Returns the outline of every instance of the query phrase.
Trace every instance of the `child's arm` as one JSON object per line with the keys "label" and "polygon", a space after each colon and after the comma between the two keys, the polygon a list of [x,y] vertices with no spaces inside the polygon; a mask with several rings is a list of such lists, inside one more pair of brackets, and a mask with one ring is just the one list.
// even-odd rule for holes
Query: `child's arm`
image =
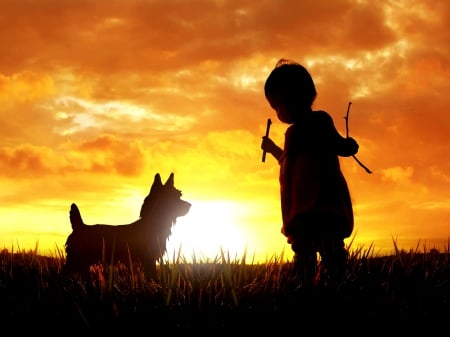
{"label": "child's arm", "polygon": [[261,149],[274,156],[274,158],[278,160],[279,161],[283,153],[283,149],[282,149],[278,146],[268,137],[264,136],[261,145]]}
{"label": "child's arm", "polygon": [[322,128],[323,136],[326,141],[325,143],[327,147],[331,146],[337,155],[347,157],[355,155],[358,151],[359,147],[358,143],[353,138],[349,137],[345,138],[338,132],[330,115],[326,112],[320,111],[321,124]]}

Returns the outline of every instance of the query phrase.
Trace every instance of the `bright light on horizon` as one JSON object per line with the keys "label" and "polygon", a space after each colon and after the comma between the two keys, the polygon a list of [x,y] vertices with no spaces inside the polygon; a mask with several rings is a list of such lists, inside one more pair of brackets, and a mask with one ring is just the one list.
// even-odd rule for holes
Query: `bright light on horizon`
{"label": "bright light on horizon", "polygon": [[186,216],[178,218],[167,243],[167,255],[170,259],[179,253],[189,262],[193,256],[202,261],[215,259],[220,254],[221,250],[232,258],[238,258],[242,257],[246,248],[246,234],[236,225],[239,214],[238,205],[229,201],[192,201],[192,207]]}

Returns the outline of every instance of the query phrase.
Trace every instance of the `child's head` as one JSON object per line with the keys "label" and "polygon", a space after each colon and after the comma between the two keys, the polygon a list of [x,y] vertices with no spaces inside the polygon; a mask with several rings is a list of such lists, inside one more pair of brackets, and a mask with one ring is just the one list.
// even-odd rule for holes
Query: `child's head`
{"label": "child's head", "polygon": [[297,110],[298,109],[310,109],[315,99],[317,94],[314,83],[311,76],[305,67],[295,62],[283,59],[280,59],[269,75],[265,83],[264,90],[266,97],[271,104],[274,100],[288,108]]}

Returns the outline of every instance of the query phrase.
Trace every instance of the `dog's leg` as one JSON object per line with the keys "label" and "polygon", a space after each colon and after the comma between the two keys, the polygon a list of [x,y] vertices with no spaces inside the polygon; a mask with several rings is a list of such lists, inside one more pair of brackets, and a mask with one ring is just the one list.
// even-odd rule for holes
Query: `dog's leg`
{"label": "dog's leg", "polygon": [[158,281],[159,279],[157,275],[156,260],[155,260],[152,258],[147,258],[145,263],[142,263],[142,267],[144,268],[144,271],[148,278],[153,281]]}

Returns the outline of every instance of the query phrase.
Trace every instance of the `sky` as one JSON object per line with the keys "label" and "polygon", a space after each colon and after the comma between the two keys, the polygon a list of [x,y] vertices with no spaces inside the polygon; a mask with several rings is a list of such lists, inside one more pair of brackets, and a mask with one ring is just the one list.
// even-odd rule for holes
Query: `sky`
{"label": "sky", "polygon": [[269,156],[262,162],[261,142],[268,118],[272,118],[270,137],[282,146],[287,125],[279,122],[263,95],[264,81],[280,57],[303,63],[314,79],[318,93],[313,109],[328,111],[341,135],[346,135],[345,116],[350,101],[349,134],[360,144],[357,158],[374,173],[369,174],[351,157],[339,159],[351,192],[355,216],[355,231],[346,241],[350,250],[389,254],[396,248],[408,250],[448,249],[450,233],[450,4],[447,0],[367,1],[337,0],[223,1],[203,0],[112,0],[106,1],[64,0],[5,0],[0,2],[0,185],[0,248],[11,250],[37,250],[45,254],[63,254],[65,240],[70,232],[69,211],[71,203],[77,203],[86,224],[126,224],[135,220],[157,172],[165,182],[172,171],[183,199],[192,203],[190,213],[178,219],[168,243],[168,258],[179,252],[187,258],[213,259],[223,252],[231,257],[263,262],[291,256],[290,247],[282,234],[277,162]]}

